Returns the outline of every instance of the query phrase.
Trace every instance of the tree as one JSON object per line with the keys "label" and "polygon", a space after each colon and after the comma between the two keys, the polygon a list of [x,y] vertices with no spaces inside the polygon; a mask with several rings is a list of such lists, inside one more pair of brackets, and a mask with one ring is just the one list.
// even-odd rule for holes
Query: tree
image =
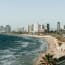
{"label": "tree", "polygon": [[56,65],[56,61],[54,60],[53,55],[50,55],[49,53],[45,55],[46,56],[41,58],[44,59],[39,62],[41,62],[40,65]]}

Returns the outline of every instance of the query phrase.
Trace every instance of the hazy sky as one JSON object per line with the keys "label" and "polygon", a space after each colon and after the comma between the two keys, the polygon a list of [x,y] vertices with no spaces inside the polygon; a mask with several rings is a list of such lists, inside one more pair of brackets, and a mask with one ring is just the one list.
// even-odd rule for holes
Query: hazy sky
{"label": "hazy sky", "polygon": [[27,24],[38,23],[42,24],[43,22],[43,24],[50,23],[52,27],[55,27],[57,21],[59,21],[63,23],[61,24],[65,24],[64,21],[65,23],[65,0],[0,0],[0,25],[4,25],[9,24],[13,27],[21,27],[27,25]]}

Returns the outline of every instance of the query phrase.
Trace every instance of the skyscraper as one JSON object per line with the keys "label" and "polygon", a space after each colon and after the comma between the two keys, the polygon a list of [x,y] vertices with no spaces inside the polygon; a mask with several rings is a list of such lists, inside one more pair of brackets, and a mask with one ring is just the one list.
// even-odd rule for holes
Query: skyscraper
{"label": "skyscraper", "polygon": [[5,32],[4,27],[5,26],[0,26],[0,33]]}
{"label": "skyscraper", "polygon": [[51,31],[50,30],[50,24],[47,24],[47,32]]}
{"label": "skyscraper", "polygon": [[34,24],[32,24],[31,26],[31,30],[33,33],[34,29]]}
{"label": "skyscraper", "polygon": [[28,33],[30,33],[31,29],[30,31],[31,28],[30,27],[32,26],[28,25]]}
{"label": "skyscraper", "polygon": [[42,27],[42,32],[45,32],[45,28],[43,24]]}
{"label": "skyscraper", "polygon": [[42,29],[44,29],[44,25],[42,25]]}
{"label": "skyscraper", "polygon": [[11,32],[11,26],[10,25],[6,25],[5,28],[5,32],[7,33]]}
{"label": "skyscraper", "polygon": [[65,29],[65,24],[64,26],[64,31]]}
{"label": "skyscraper", "polygon": [[41,32],[41,26],[42,25],[38,24],[38,32]]}
{"label": "skyscraper", "polygon": [[60,22],[57,22],[57,31],[59,34],[60,30]]}

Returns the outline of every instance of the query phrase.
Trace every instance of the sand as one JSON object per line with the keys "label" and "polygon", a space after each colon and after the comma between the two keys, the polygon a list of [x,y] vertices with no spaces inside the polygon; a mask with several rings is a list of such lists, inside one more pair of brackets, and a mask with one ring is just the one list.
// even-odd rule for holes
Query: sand
{"label": "sand", "polygon": [[48,42],[48,50],[45,52],[40,54],[38,58],[36,60],[34,64],[35,65],[39,65],[40,61],[41,59],[42,61],[42,57],[46,55],[45,54],[49,53],[55,56],[53,57],[55,58],[59,58],[65,55],[65,52],[64,51],[60,51],[59,48],[60,48],[58,44],[58,40],[54,37],[50,35],[45,35],[41,36],[37,35],[30,35],[28,36],[36,37],[44,39]]}

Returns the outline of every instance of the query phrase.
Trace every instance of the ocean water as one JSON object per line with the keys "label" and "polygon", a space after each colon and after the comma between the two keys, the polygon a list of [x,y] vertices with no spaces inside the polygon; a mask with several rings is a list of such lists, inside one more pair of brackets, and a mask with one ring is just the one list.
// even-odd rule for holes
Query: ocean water
{"label": "ocean water", "polygon": [[0,65],[33,65],[33,64],[35,60],[41,52],[45,52],[47,50],[48,46],[46,41],[38,38],[24,36],[20,37],[14,36],[4,35],[0,35]]}

